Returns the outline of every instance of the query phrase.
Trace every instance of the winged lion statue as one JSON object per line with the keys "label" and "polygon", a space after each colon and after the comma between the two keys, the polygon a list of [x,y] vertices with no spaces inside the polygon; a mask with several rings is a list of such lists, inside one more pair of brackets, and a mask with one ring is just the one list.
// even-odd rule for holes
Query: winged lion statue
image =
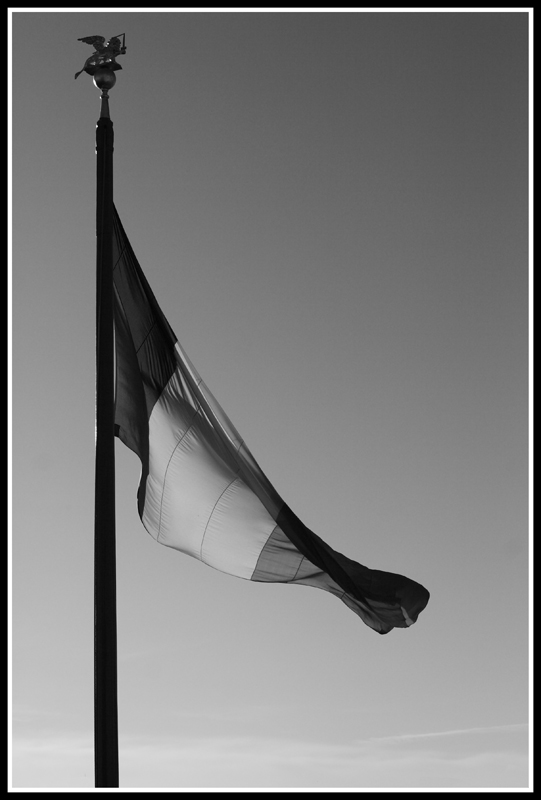
{"label": "winged lion statue", "polygon": [[126,53],[125,39],[125,35],[121,34],[124,38],[122,44],[118,35],[106,41],[104,36],[90,36],[81,38],[77,40],[95,46],[95,51],[86,61],[82,69],[75,74],[75,79],[84,71],[93,76],[97,70],[104,67],[113,70],[118,70],[123,68],[115,60],[118,55],[122,55]]}

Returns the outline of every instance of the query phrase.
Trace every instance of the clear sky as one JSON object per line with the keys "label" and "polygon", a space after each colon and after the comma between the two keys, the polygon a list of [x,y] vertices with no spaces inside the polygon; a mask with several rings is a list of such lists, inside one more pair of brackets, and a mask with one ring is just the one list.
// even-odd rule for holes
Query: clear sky
{"label": "clear sky", "polygon": [[13,787],[93,787],[93,552],[95,343],[95,129],[100,95],[88,74],[73,79],[93,50],[78,37],[126,33],[126,50],[109,103],[115,131],[115,202],[132,246],[164,312],[183,347],[275,486],[302,521],[337,550],[369,567],[402,573],[427,586],[432,599],[414,627],[379,636],[330,594],[303,587],[254,583],[230,577],[152,541],[137,516],[138,458],[117,441],[117,517],[120,779],[121,787],[314,787],[528,787],[528,12],[138,12],[137,11],[13,12],[13,231],[12,288],[13,372],[12,609]]}

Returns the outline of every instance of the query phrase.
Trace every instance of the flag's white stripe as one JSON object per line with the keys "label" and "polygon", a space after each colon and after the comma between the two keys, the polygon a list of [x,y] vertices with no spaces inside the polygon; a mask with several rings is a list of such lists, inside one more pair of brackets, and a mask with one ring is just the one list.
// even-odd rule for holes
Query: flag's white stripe
{"label": "flag's white stripe", "polygon": [[171,378],[154,407],[149,420],[149,474],[147,479],[143,523],[152,536],[161,543],[188,554],[224,572],[248,579],[252,576],[261,551],[276,525],[275,521],[231,465],[225,462],[213,449],[203,417],[185,398],[182,377],[178,369]]}
{"label": "flag's white stripe", "polygon": [[274,519],[284,503],[261,469],[239,433],[201,377],[180,344],[176,341],[175,348],[175,355],[180,373],[188,389],[188,393],[192,396],[202,412],[203,416],[207,417],[213,429],[220,432],[221,440],[241,469],[243,480],[255,493]]}

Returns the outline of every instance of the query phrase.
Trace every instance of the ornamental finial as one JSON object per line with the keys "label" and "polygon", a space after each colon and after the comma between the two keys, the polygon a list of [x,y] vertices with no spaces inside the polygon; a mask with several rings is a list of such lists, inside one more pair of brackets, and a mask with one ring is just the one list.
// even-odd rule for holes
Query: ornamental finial
{"label": "ornamental finial", "polygon": [[[122,69],[121,65],[116,62],[116,56],[125,54],[126,50],[125,41],[125,34],[113,37],[107,41],[101,36],[92,36],[80,38],[78,40],[94,46],[96,51],[89,57],[80,71],[75,74],[75,79],[84,71],[93,77],[98,69],[103,69],[111,70],[113,71]],[[121,45],[120,36],[122,36],[123,40]]]}

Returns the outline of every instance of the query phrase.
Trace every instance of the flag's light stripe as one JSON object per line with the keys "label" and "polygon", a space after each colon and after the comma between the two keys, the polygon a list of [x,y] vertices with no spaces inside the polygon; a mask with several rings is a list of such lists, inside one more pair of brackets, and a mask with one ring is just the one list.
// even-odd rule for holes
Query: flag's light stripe
{"label": "flag's light stripe", "polygon": [[149,474],[147,478],[143,521],[150,534],[161,543],[199,559],[218,569],[247,579],[251,578],[263,547],[275,528],[276,523],[255,495],[238,475],[238,471],[219,457],[212,447],[207,423],[199,412],[192,407],[183,395],[182,377],[177,369],[154,406],[149,422]]}

